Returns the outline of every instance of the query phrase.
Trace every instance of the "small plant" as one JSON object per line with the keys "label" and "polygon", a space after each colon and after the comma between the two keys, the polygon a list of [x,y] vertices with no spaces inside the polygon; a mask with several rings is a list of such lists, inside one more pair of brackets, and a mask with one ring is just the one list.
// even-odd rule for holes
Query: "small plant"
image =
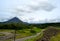
{"label": "small plant", "polygon": [[33,30],[29,31],[32,33],[36,33],[37,32]]}
{"label": "small plant", "polygon": [[5,36],[5,34],[0,33],[0,36]]}

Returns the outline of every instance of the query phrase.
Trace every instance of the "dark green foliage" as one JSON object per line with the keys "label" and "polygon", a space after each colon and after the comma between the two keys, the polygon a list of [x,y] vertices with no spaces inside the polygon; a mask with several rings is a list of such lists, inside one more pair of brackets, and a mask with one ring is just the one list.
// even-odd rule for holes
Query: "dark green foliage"
{"label": "dark green foliage", "polygon": [[38,27],[42,29],[49,27],[49,26],[60,27],[60,23],[45,23],[43,24],[29,24],[37,27]]}
{"label": "dark green foliage", "polygon": [[0,25],[0,29],[33,29],[33,27],[37,27],[43,29],[49,26],[55,26],[56,28],[56,26],[60,27],[60,23],[51,23],[39,24],[30,24],[28,25],[20,23],[8,23],[4,24],[5,23],[1,24]]}
{"label": "dark green foliage", "polygon": [[36,33],[37,32],[33,30],[29,31],[32,33]]}
{"label": "dark green foliage", "polygon": [[6,24],[0,24],[0,29],[23,29],[27,27],[27,25],[16,23],[8,23]]}

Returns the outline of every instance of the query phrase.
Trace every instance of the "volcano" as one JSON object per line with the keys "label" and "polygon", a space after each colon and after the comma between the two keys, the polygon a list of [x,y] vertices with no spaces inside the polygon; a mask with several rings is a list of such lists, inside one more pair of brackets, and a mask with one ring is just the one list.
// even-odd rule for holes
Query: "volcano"
{"label": "volcano", "polygon": [[26,22],[24,22],[19,19],[20,18],[15,17],[9,20],[4,22],[0,22],[1,23],[16,23],[25,24],[29,24]]}

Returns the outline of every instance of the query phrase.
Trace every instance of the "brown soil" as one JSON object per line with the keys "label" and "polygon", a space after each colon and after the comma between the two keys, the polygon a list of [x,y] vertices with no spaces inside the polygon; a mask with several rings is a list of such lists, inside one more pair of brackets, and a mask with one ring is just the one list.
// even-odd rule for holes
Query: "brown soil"
{"label": "brown soil", "polygon": [[48,27],[50,28],[46,28],[48,29],[43,32],[43,37],[37,40],[38,41],[49,41],[51,37],[57,35],[59,32],[60,34],[60,30],[57,29],[53,27]]}

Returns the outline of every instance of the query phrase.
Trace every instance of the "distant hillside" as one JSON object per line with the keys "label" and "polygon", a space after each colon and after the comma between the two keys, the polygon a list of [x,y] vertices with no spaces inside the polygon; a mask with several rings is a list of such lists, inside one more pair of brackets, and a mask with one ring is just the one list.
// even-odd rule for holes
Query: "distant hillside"
{"label": "distant hillside", "polygon": [[4,24],[9,23],[16,23],[25,24],[29,24],[27,23],[22,21],[16,17],[13,18],[5,22],[0,22],[0,23]]}
{"label": "distant hillside", "polygon": [[51,26],[60,27],[60,23],[46,23],[42,24],[28,24],[31,25],[41,28],[45,28],[49,26]]}
{"label": "distant hillside", "polygon": [[38,27],[43,29],[49,26],[56,26],[54,27],[59,26],[60,28],[60,23],[49,23],[37,24],[30,24],[26,22],[21,21],[21,20],[16,17],[13,18],[5,22],[0,22],[0,28],[15,28],[13,27],[22,28],[27,28],[34,27]]}
{"label": "distant hillside", "polygon": [[11,22],[20,23],[18,22],[22,23],[22,21],[16,17],[13,18],[9,20],[5,22],[7,22],[7,23]]}

